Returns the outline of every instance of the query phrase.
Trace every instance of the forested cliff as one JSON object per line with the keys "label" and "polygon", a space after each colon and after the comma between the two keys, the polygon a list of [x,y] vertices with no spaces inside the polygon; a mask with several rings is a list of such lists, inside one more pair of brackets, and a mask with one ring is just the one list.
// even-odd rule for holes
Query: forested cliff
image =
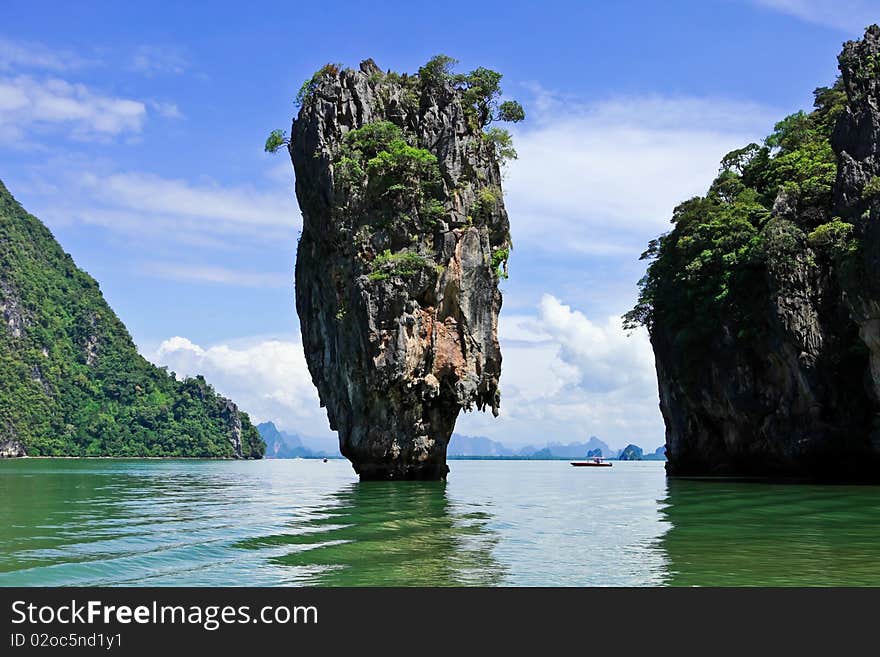
{"label": "forested cliff", "polygon": [[219,396],[202,377],[177,381],[173,375],[152,365],[139,354],[127,330],[103,298],[96,281],[78,267],[39,220],[26,212],[0,181],[0,393],[0,456],[167,456],[261,458],[265,445],[246,415],[232,401]]}
{"label": "forested cliff", "polygon": [[880,477],[880,197],[880,27],[871,26],[862,40],[845,43],[839,61],[841,76],[832,86],[816,89],[814,111],[787,116],[762,144],[750,144],[723,157],[719,174],[706,195],[685,201],[674,210],[672,231],[651,243],[644,257],[652,261],[642,282],[639,303],[625,318],[627,325],[647,325],[655,354],[670,474],[786,475],[848,479]]}

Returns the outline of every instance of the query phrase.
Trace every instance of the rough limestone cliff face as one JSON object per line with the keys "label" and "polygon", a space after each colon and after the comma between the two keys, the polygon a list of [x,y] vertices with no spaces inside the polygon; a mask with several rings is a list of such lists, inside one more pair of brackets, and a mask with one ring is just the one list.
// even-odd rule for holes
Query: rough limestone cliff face
{"label": "rough limestone cliff face", "polygon": [[862,40],[845,44],[840,60],[841,77],[833,87],[816,90],[816,111],[786,118],[764,145],[754,144],[728,155],[708,195],[681,204],[674,215],[675,230],[652,244],[646,255],[654,260],[643,283],[640,304],[627,318],[648,325],[655,353],[662,413],[666,425],[667,473],[674,475],[774,475],[846,479],[880,479],[880,202],[880,27],[870,27]]}
{"label": "rough limestone cliff face", "polygon": [[28,456],[161,456],[260,458],[266,448],[255,428],[232,401],[220,397],[202,377],[178,381],[173,375],[152,365],[139,354],[127,330],[104,299],[96,281],[78,267],[39,220],[26,212],[0,181],[0,458]]}
{"label": "rough limestone cliff face", "polygon": [[340,448],[363,479],[439,479],[447,476],[446,449],[460,409],[498,410],[501,360],[496,328],[502,300],[497,282],[505,274],[510,241],[496,152],[459,87],[443,80],[385,74],[369,59],[357,71],[328,67],[315,79],[292,127],[290,151],[296,175],[296,192],[304,222],[296,260],[296,301],[307,363],[332,427],[339,434]]}

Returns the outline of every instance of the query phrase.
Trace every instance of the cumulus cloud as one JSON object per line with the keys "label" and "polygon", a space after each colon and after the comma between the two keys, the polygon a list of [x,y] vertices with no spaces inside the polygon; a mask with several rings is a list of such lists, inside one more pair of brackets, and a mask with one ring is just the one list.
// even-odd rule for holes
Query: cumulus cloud
{"label": "cumulus cloud", "polygon": [[878,20],[878,6],[876,0],[752,0],[755,4],[793,16],[802,20],[849,32],[860,33],[864,27]]}
{"label": "cumulus cloud", "polygon": [[[48,131],[78,140],[104,140],[126,134],[140,133],[149,112],[167,119],[179,119],[183,116],[176,103],[156,100],[144,101],[105,93],[68,79],[71,73],[84,67],[102,65],[99,61],[85,58],[72,51],[51,48],[39,43],[12,40],[0,37],[0,88],[0,143],[31,146],[35,133]],[[166,71],[178,72],[184,59],[172,49],[139,48],[134,59],[134,69],[147,73]]]}
{"label": "cumulus cloud", "polygon": [[663,426],[659,411],[653,354],[645,331],[625,332],[617,315],[595,321],[549,294],[544,294],[534,316],[502,316],[500,330],[503,356],[501,416],[496,420],[478,413],[462,415],[457,426],[458,432],[486,435],[509,444],[540,444],[550,441],[574,442],[595,434],[613,446],[622,447],[631,441],[650,448],[663,443]]}
{"label": "cumulus cloud", "polygon": [[602,322],[593,322],[582,313],[564,304],[552,295],[547,294],[540,300],[539,321],[552,340],[560,346],[560,358],[578,371],[579,375],[578,385],[586,391],[603,392],[625,389],[637,394],[656,393],[656,378],[653,365],[653,353],[646,334],[641,331],[628,333],[623,330],[621,318],[617,316],[608,317]]}
{"label": "cumulus cloud", "polygon": [[0,124],[7,139],[14,137],[19,138],[32,128],[63,127],[71,137],[82,139],[111,137],[126,133],[139,133],[146,117],[146,106],[140,101],[96,93],[84,85],[71,83],[57,78],[41,80],[25,75],[19,76],[0,78]]}
{"label": "cumulus cloud", "polygon": [[703,192],[717,173],[719,159],[727,152],[764,135],[778,113],[753,103],[714,99],[651,97],[614,98],[594,103],[583,103],[535,88],[528,125],[514,134],[519,159],[510,164],[505,185],[505,197],[517,243],[537,249],[603,255],[630,253],[667,228],[672,208],[682,200]]}
{"label": "cumulus cloud", "polygon": [[203,347],[184,337],[176,336],[164,341],[152,356],[153,361],[166,366],[180,376],[202,374],[222,394],[231,398],[257,422],[273,420],[282,428],[310,435],[330,435],[325,411],[320,408],[317,394],[307,369],[301,343],[298,339],[292,340],[257,339],[234,343],[224,343]]}
{"label": "cumulus cloud", "polygon": [[[622,329],[619,317],[608,317],[596,322],[549,294],[544,295],[534,315],[503,316],[500,329],[504,357],[501,416],[496,419],[484,413],[461,414],[456,431],[490,436],[511,446],[556,441],[575,441],[595,434],[613,446],[622,447],[631,441],[650,449],[663,442],[663,426],[660,418],[652,351],[644,330],[629,335]],[[288,430],[319,436],[332,435],[309,375],[300,340],[253,339],[202,346],[178,335],[161,343],[151,360],[178,372],[177,376],[203,374],[220,392],[232,398],[257,421],[271,420]]]}

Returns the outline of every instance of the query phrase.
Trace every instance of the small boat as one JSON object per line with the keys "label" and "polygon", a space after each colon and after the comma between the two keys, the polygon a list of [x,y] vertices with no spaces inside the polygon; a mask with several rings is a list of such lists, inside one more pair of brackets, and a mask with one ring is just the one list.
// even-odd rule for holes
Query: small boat
{"label": "small boat", "polygon": [[612,463],[606,462],[603,458],[599,457],[592,457],[587,461],[571,462],[571,465],[577,467],[612,467]]}

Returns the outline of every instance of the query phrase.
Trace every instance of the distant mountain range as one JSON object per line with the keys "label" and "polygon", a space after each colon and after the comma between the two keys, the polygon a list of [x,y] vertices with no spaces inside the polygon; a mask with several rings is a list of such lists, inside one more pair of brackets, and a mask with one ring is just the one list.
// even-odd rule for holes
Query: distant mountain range
{"label": "distant mountain range", "polygon": [[510,448],[501,443],[482,436],[470,436],[459,434],[453,434],[447,452],[447,458],[452,459],[487,458],[542,460],[561,460],[585,458],[597,456],[609,459],[638,460],[665,460],[665,447],[661,446],[652,452],[645,454],[641,448],[635,445],[629,445],[622,450],[614,450],[599,438],[592,436],[585,442],[573,442],[567,444],[552,442],[542,447],[530,445],[516,449]]}
{"label": "distant mountain range", "polygon": [[470,436],[459,434],[453,434],[446,453],[449,458],[489,458],[493,457],[534,459],[577,458],[585,457],[588,452],[598,450],[597,456],[616,456],[616,452],[605,443],[593,435],[588,441],[565,444],[554,442],[542,447],[530,445],[519,448],[510,448],[501,443],[482,436]]}
{"label": "distant mountain range", "polygon": [[289,458],[343,458],[336,446],[328,450],[328,443],[333,444],[326,439],[320,439],[303,437],[296,434],[281,431],[271,422],[265,422],[257,425],[257,429],[266,444],[266,452],[264,458],[284,459]]}
{"label": "distant mountain range", "polygon": [[[608,459],[633,460],[665,460],[665,447],[661,446],[653,452],[645,453],[641,447],[631,444],[621,450],[612,449],[602,440],[594,436],[583,442],[562,443],[552,442],[540,447],[529,445],[519,448],[511,448],[487,437],[453,434],[447,452],[447,458],[454,459],[568,460],[598,456]],[[265,422],[256,426],[267,446],[265,458],[343,458],[336,445],[328,450],[328,439],[310,438],[279,430],[273,422]]]}

